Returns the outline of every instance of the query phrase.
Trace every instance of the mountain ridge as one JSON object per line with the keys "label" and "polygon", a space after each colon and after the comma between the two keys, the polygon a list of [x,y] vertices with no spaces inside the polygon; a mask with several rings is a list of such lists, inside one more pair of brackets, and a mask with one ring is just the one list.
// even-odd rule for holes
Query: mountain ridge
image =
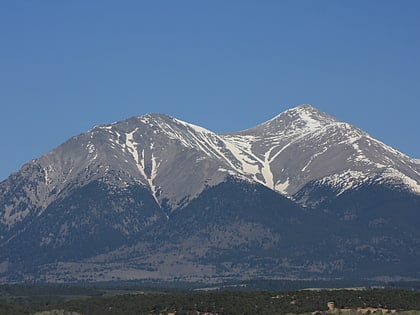
{"label": "mountain ridge", "polygon": [[[282,194],[290,197],[310,181],[317,180],[329,181],[343,187],[353,187],[340,182],[354,180],[356,186],[372,177],[380,176],[385,180],[395,180],[406,185],[416,193],[420,193],[420,170],[415,160],[384,144],[357,128],[321,112],[313,106],[306,104],[288,110],[257,126],[235,133],[216,134],[206,129],[163,114],[148,114],[105,125],[96,126],[89,131],[71,138],[63,144],[23,167],[31,168],[32,163],[34,168],[38,161],[44,181],[38,181],[37,193],[32,198],[38,207],[43,208],[58,194],[65,192],[67,183],[76,178],[83,183],[105,175],[110,170],[125,170],[120,175],[120,183],[139,182],[150,188],[157,203],[165,202],[175,206],[182,200],[188,201],[202,191],[206,185],[221,183],[228,174],[258,182]],[[173,182],[154,184],[159,169],[165,176],[170,173],[175,177],[170,165],[165,167],[165,161],[159,161],[153,146],[158,145],[164,150],[171,150],[174,143],[183,150],[191,150],[191,157],[197,165],[194,169],[207,168],[207,173],[202,175],[194,191],[183,190],[161,195],[166,186],[175,187]],[[323,158],[329,165],[317,164],[319,157],[337,149],[340,143],[345,145],[339,150],[348,151],[349,145],[353,147],[356,165],[345,168],[341,158],[339,167],[330,167],[336,153],[332,152],[327,159]],[[403,162],[394,159],[393,164],[406,164],[404,173],[383,161],[375,161],[384,152],[395,156]],[[366,157],[358,145],[362,140],[364,145],[376,145],[380,154],[376,152],[374,157]],[[321,143],[316,143],[316,150],[301,149],[304,146],[309,147],[324,136],[328,129],[332,130],[326,135],[337,134],[341,137],[333,143],[327,138]],[[314,176],[308,176],[306,170],[315,164]],[[293,163],[290,159],[293,154],[303,155]],[[71,152],[71,157],[60,156],[60,151]],[[83,141],[84,148],[78,144]],[[294,171],[288,171],[291,165]],[[297,181],[294,186],[290,181]],[[191,168],[191,164],[183,168]],[[194,177],[200,173],[195,171]],[[185,175],[179,174],[177,179]],[[273,163],[274,173],[271,169]]]}
{"label": "mountain ridge", "polygon": [[[359,276],[388,276],[390,270],[399,275],[420,278],[414,265],[420,261],[420,237],[415,224],[420,218],[420,166],[416,161],[372,137],[361,129],[340,121],[307,104],[288,110],[257,126],[237,132],[218,134],[206,129],[163,114],[149,114],[95,127],[70,139],[46,154],[29,162],[0,184],[0,279],[18,281],[31,278],[58,281],[110,279],[114,276],[165,279],[206,279],[268,277],[270,273],[276,277],[334,277],[351,276],[355,269]],[[376,270],[364,261],[374,254],[380,255],[383,267]],[[401,220],[397,215],[400,211],[404,215]],[[365,264],[368,271],[360,272]],[[346,263],[343,255],[350,258]]]}

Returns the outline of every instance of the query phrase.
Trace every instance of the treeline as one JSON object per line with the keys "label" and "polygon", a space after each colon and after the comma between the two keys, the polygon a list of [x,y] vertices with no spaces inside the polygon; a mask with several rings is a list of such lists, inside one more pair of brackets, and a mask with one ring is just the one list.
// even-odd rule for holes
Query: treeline
{"label": "treeline", "polygon": [[327,302],[334,301],[337,308],[348,308],[369,307],[395,309],[399,311],[412,310],[420,310],[420,292],[416,291],[394,290],[375,290],[310,290],[279,292],[243,292],[227,291],[213,292],[125,294],[121,295],[79,298],[70,300],[60,297],[48,296],[38,296],[39,300],[33,300],[25,303],[21,300],[2,300],[0,306],[0,314],[32,314],[38,311],[43,311],[55,309],[61,309],[86,315],[107,314],[162,314],[175,313],[179,315],[186,314],[209,313],[222,315],[229,314],[286,314],[291,313],[300,314],[318,311],[322,313],[327,312]]}

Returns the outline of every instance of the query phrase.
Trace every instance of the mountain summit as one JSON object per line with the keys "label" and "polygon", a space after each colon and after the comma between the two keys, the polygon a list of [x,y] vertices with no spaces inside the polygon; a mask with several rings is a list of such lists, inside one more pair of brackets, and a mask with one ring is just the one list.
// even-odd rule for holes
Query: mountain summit
{"label": "mountain summit", "polygon": [[[403,269],[395,266],[399,255],[408,255],[412,262],[420,262],[420,235],[413,223],[420,217],[420,166],[418,162],[377,140],[358,128],[329,116],[310,105],[302,105],[286,111],[255,127],[238,132],[217,134],[198,126],[161,114],[148,114],[107,125],[98,126],[69,140],[43,156],[24,165],[21,170],[0,183],[0,275],[6,281],[34,278],[45,281],[59,281],[73,279],[109,280],[115,272],[123,267],[122,277],[170,279],[181,273],[184,279],[222,278],[237,277],[245,272],[248,277],[266,276],[269,267],[278,266],[277,276],[325,276],[334,269],[334,276],[342,276],[357,267],[368,253],[386,253],[384,269],[419,278],[409,261],[402,262]],[[168,258],[181,253],[186,257],[182,262]],[[352,256],[350,266],[344,263],[340,255]],[[386,276],[377,270],[364,276]],[[102,274],[88,272],[93,264]],[[392,234],[397,227],[405,228],[403,233]],[[296,229],[305,229],[304,236],[296,235]],[[336,253],[324,252],[329,248],[336,248]],[[132,265],[123,262],[132,256]],[[396,244],[403,244],[392,254]],[[363,231],[363,236],[357,236],[356,231]],[[71,269],[77,263],[79,271]]]}
{"label": "mountain summit", "polygon": [[246,165],[259,165],[258,170],[251,172],[253,179],[275,190],[287,195],[293,195],[309,182],[320,180],[336,187],[342,192],[347,189],[360,185],[373,178],[384,181],[395,180],[417,193],[420,193],[420,181],[418,167],[414,160],[377,140],[361,130],[347,123],[339,121],[327,115],[310,105],[303,105],[289,110],[262,124],[250,129],[237,133],[227,134],[224,139],[242,149],[239,155],[247,156]]}

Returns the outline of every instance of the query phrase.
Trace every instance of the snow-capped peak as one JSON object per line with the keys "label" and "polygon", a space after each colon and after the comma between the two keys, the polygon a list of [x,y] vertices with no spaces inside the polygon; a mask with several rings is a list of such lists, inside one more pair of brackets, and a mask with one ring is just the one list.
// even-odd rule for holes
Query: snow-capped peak
{"label": "snow-capped peak", "polygon": [[285,111],[265,122],[252,128],[240,132],[240,134],[255,135],[266,137],[282,135],[288,137],[298,136],[306,133],[313,132],[331,124],[338,123],[339,121],[328,115],[320,111],[316,108],[309,104],[305,104]]}
{"label": "snow-capped peak", "polygon": [[[415,192],[420,193],[420,161],[408,157],[373,138],[361,130],[345,122],[341,122],[310,105],[306,104],[288,110],[257,126],[240,132],[219,135],[199,126],[162,114],[148,114],[109,124],[96,127],[83,134],[76,136],[47,154],[35,160],[21,172],[28,182],[27,191],[36,190],[36,194],[29,194],[28,200],[22,198],[22,205],[30,204],[41,212],[58,196],[64,196],[72,189],[83,186],[95,180],[114,177],[113,184],[123,188],[135,183],[148,187],[153,196],[158,203],[164,202],[174,208],[186,203],[202,192],[206,187],[220,183],[228,176],[235,176],[262,184],[289,197],[293,196],[309,183],[314,181],[327,182],[338,187],[342,191],[350,189],[379,176],[384,179],[398,180]],[[22,217],[29,213],[21,212]],[[2,185],[7,185],[7,179]]]}
{"label": "snow-capped peak", "polygon": [[[412,180],[404,179],[404,183],[410,183],[409,187],[415,187],[414,191],[418,191],[414,182],[420,183],[420,175],[417,164],[410,158],[387,146],[356,127],[336,119],[320,111],[311,105],[306,104],[288,110],[265,122],[253,128],[236,133],[227,134],[223,136],[226,142],[237,149],[231,149],[237,159],[241,161],[244,170],[255,180],[286,195],[293,195],[307,183],[314,180],[318,180],[346,172],[344,189],[351,189],[350,181],[359,182],[360,176],[352,178],[351,174],[372,174],[383,173],[384,168],[391,167],[400,170],[400,177],[406,176]],[[341,181],[341,176],[336,178]]]}

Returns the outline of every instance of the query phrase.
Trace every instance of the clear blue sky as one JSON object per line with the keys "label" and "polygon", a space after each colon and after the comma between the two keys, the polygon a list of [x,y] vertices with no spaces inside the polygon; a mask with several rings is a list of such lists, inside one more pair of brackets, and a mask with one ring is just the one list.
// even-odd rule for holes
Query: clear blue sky
{"label": "clear blue sky", "polygon": [[83,132],[98,124],[103,124],[150,112],[165,113],[202,126],[216,132],[237,131],[258,124],[289,108],[307,102],[339,119],[356,125],[382,141],[413,157],[420,158],[420,1],[353,0],[349,1],[324,0],[256,1],[73,1],[18,1],[1,1],[0,8],[0,181],[30,160],[46,153],[72,136]]}

